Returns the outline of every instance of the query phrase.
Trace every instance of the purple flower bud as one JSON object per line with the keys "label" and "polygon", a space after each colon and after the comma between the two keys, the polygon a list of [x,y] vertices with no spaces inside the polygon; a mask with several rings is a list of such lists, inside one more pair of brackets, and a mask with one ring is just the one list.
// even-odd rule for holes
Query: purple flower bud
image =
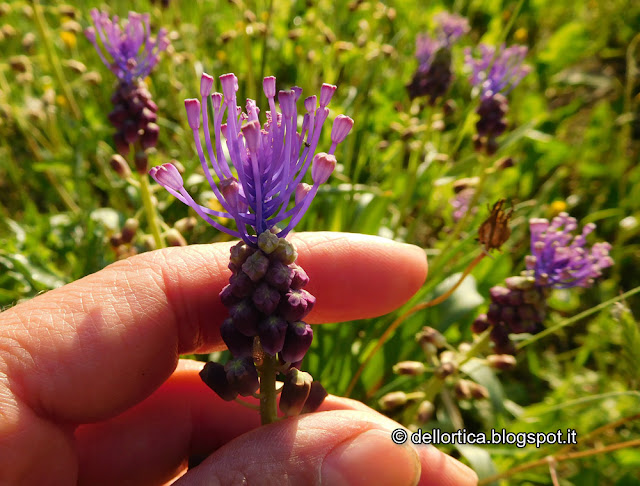
{"label": "purple flower bud", "polygon": [[[258,245],[259,249],[263,252],[268,255],[272,253],[276,250],[278,245],[279,239],[275,234],[269,231],[265,231],[258,236]],[[270,265],[273,266],[273,263]]]}
{"label": "purple flower bud", "polygon": [[483,332],[489,328],[490,324],[486,314],[481,314],[476,318],[472,324],[471,329],[473,333],[478,334]]}
{"label": "purple flower bud", "polygon": [[221,301],[225,307],[230,307],[240,302],[242,298],[235,295],[232,291],[232,285],[228,283],[222,290],[219,295]]}
{"label": "purple flower bud", "polygon": [[237,397],[238,393],[229,382],[224,366],[222,364],[215,362],[207,362],[199,374],[203,382],[208,386],[225,401],[232,401]]}
{"label": "purple flower bud", "polygon": [[241,271],[231,276],[230,280],[231,292],[236,296],[242,298],[249,296],[253,292],[255,288],[255,284],[245,272]]}
{"label": "purple flower bud", "polygon": [[121,177],[125,179],[131,175],[131,171],[129,166],[124,158],[118,154],[114,154],[110,160],[110,164],[113,170]]}
{"label": "purple flower bud", "polygon": [[510,290],[504,287],[500,286],[495,286],[490,288],[489,292],[491,300],[500,304],[506,304],[509,296],[511,292]]}
{"label": "purple flower bud", "polygon": [[149,123],[146,127],[142,136],[141,141],[141,145],[144,151],[145,150],[156,146],[158,140],[159,132],[159,126],[154,123]]}
{"label": "purple flower bud", "polygon": [[307,97],[304,102],[305,108],[309,113],[313,113],[317,107],[317,98],[314,94],[313,96]]}
{"label": "purple flower bud", "polygon": [[247,148],[250,153],[257,153],[259,148],[261,131],[260,125],[258,121],[254,121],[249,123],[242,128],[242,132],[244,136]]}
{"label": "purple flower bud", "polygon": [[298,204],[308,195],[312,188],[313,187],[305,183],[301,183],[296,187],[295,198],[295,202],[296,206]]}
{"label": "purple flower bud", "polygon": [[265,280],[273,287],[283,292],[289,289],[293,279],[294,274],[294,270],[288,266],[278,261],[272,261],[265,276]]}
{"label": "purple flower bud", "polygon": [[320,100],[319,105],[323,108],[327,106],[332,98],[337,88],[337,86],[324,83],[321,88]]}
{"label": "purple flower bud", "polygon": [[331,134],[331,139],[333,143],[338,144],[342,142],[346,137],[352,128],[354,123],[354,122],[350,117],[343,115],[338,115],[334,121]]}
{"label": "purple flower bud", "polygon": [[287,265],[293,263],[297,258],[297,252],[294,246],[283,238],[280,238],[277,247],[272,254],[274,258]]}
{"label": "purple flower bud", "polygon": [[228,318],[221,324],[220,333],[222,338],[232,355],[236,358],[248,357],[252,356],[254,338],[245,335],[239,332],[232,319]]}
{"label": "purple flower bud", "polygon": [[283,360],[290,363],[294,363],[302,360],[311,345],[313,337],[313,331],[310,325],[301,321],[289,323],[287,330],[283,348],[282,347],[281,356]]}
{"label": "purple flower bud", "polygon": [[327,391],[326,391],[319,381],[313,381],[311,384],[311,389],[301,413],[311,413],[316,411],[322,404],[324,400],[328,395]]}
{"label": "purple flower bud", "polygon": [[258,375],[252,357],[245,357],[243,358],[235,358],[227,362],[227,363],[224,367],[229,384],[242,396],[250,396],[258,390],[259,386]]}
{"label": "purple flower bud", "polygon": [[238,208],[239,200],[240,186],[237,181],[234,177],[230,177],[230,178],[220,181],[220,191],[225,200],[229,205],[229,206],[235,210],[239,209]]}
{"label": "purple flower bud", "polygon": [[247,245],[242,241],[230,248],[230,261],[239,266],[241,266],[245,262],[248,257],[255,253],[255,249]]}
{"label": "purple flower bud", "polygon": [[229,314],[232,319],[234,324],[238,330],[240,332],[246,336],[254,336],[258,334],[258,327],[259,313],[252,304],[250,299],[246,299],[229,308]]}
{"label": "purple flower bud", "polygon": [[213,85],[214,81],[213,77],[203,72],[201,79],[200,88],[200,93],[202,98],[206,98],[211,92]]}
{"label": "purple flower bud", "polygon": [[272,315],[267,317],[260,322],[258,326],[258,333],[262,347],[267,354],[275,355],[282,350],[285,341],[285,337],[287,330],[287,323],[283,318],[276,315]]}
{"label": "purple flower bud", "polygon": [[200,101],[194,98],[185,100],[185,107],[187,112],[187,116],[189,125],[192,130],[198,130],[200,126]]}
{"label": "purple flower bud", "polygon": [[270,286],[266,282],[261,282],[254,292],[252,298],[253,302],[257,308],[259,310],[265,314],[269,315],[273,313],[277,307],[280,300],[280,295],[278,291]]}
{"label": "purple flower bud", "polygon": [[311,387],[313,380],[310,374],[293,368],[288,371],[284,380],[279,406],[280,410],[287,416],[295,416],[300,414],[310,393]]}
{"label": "purple flower bud", "polygon": [[282,298],[278,309],[280,314],[289,322],[293,322],[301,320],[311,311],[315,303],[315,297],[308,292],[302,289],[300,290],[291,290]]}
{"label": "purple flower bud", "polygon": [[236,98],[236,92],[238,89],[238,81],[236,76],[232,73],[228,73],[220,76],[220,80],[223,92],[223,95],[226,100],[232,100]]}
{"label": "purple flower bud", "polygon": [[319,185],[326,182],[334,170],[337,162],[335,156],[325,153],[319,153],[313,158],[312,167],[312,177],[314,184]]}
{"label": "purple flower bud", "polygon": [[154,167],[148,171],[153,179],[161,185],[177,192],[183,187],[183,179],[176,167],[170,163],[166,163],[162,165]]}
{"label": "purple flower bud", "polygon": [[501,309],[500,305],[495,303],[491,303],[489,306],[488,310],[486,315],[489,322],[493,324],[498,324],[501,320]]}
{"label": "purple flower bud", "polygon": [[274,98],[276,94],[276,78],[273,76],[269,76],[264,78],[263,83],[263,89],[264,93],[267,98]]}
{"label": "purple flower bud", "polygon": [[127,110],[124,106],[120,105],[116,105],[112,111],[108,114],[108,118],[111,124],[116,128],[122,128],[124,123],[128,118],[129,115]]}
{"label": "purple flower bud", "polygon": [[296,103],[300,97],[302,92],[303,91],[301,87],[295,86],[291,88],[291,90],[294,94],[294,99]]}
{"label": "purple flower bud", "polygon": [[212,104],[215,111],[219,110],[222,104],[222,98],[223,98],[222,94],[219,93],[215,93],[211,95]]}
{"label": "purple flower bud", "polygon": [[263,278],[269,266],[269,260],[263,253],[258,251],[253,254],[244,262],[242,266],[242,270],[250,277],[253,282],[256,282]]}
{"label": "purple flower bud", "polygon": [[126,141],[122,132],[117,132],[114,136],[114,140],[117,152],[123,156],[128,156],[130,151],[130,146]]}
{"label": "purple flower bud", "polygon": [[290,286],[292,289],[296,290],[301,289],[307,285],[309,281],[309,278],[307,274],[304,269],[297,265],[294,265],[293,270],[294,271]]}
{"label": "purple flower bud", "polygon": [[293,116],[295,112],[295,93],[291,90],[281,90],[278,94],[278,98],[282,112],[282,114],[285,118],[289,118]]}
{"label": "purple flower bud", "polygon": [[126,120],[123,125],[123,133],[125,141],[129,144],[135,143],[138,139],[139,135],[137,125],[133,120]]}

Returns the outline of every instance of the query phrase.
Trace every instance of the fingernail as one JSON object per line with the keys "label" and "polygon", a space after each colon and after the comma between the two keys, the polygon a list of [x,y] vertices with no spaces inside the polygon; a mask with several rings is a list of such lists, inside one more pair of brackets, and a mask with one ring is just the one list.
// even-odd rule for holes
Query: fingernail
{"label": "fingernail", "polygon": [[416,485],[420,476],[420,463],[416,451],[409,445],[396,445],[391,438],[391,432],[380,430],[369,430],[336,446],[325,458],[321,470],[321,484],[326,485],[347,486],[381,485]]}

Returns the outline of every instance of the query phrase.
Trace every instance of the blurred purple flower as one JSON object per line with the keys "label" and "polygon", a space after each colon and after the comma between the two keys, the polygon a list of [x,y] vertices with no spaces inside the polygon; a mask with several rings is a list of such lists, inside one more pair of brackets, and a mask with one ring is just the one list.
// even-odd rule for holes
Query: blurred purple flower
{"label": "blurred purple flower", "polygon": [[451,54],[450,49],[454,42],[470,29],[466,18],[446,12],[442,12],[434,17],[437,24],[434,38],[428,34],[419,34],[416,39],[416,54],[419,64],[411,82],[407,87],[410,97],[428,96],[430,102],[433,106],[437,99],[445,95],[453,79],[453,74],[451,68]]}
{"label": "blurred purple flower", "polygon": [[[336,165],[334,153],[337,145],[343,141],[353,126],[353,119],[339,114],[334,121],[331,136],[332,144],[328,153],[316,153],[323,125],[329,114],[327,106],[337,87],[326,84],[322,86],[319,101],[315,95],[304,99],[305,112],[300,132],[297,128],[297,102],[303,90],[298,87],[279,92],[278,97],[281,113],[276,110],[276,77],[265,77],[263,86],[270,110],[266,112],[266,121],[262,127],[258,119],[259,110],[254,100],[247,99],[245,113],[236,104],[237,78],[233,73],[220,76],[223,94],[211,93],[214,78],[204,73],[201,80],[201,102],[197,99],[189,99],[185,101],[189,124],[193,132],[198,155],[207,180],[225,211],[214,211],[197,204],[181,183],[175,184],[177,178],[168,178],[169,172],[159,168],[150,169],[151,176],[182,202],[190,206],[203,218],[217,229],[239,238],[255,249],[258,241],[257,236],[289,218],[288,224],[275,235],[284,238],[302,218],[322,183],[326,182]],[[235,219],[238,231],[224,227],[209,216]],[[207,99],[212,102],[214,142],[210,133]],[[201,123],[204,134],[209,163],[202,145],[199,131]],[[313,186],[302,182],[310,166]],[[292,208],[287,209],[292,196],[295,202]],[[222,123],[226,111],[226,124]],[[223,149],[223,136],[227,151]]]}
{"label": "blurred purple flower", "polygon": [[545,219],[530,219],[530,225],[532,254],[526,258],[527,269],[533,274],[537,286],[555,288],[590,287],[593,283],[594,279],[601,276],[601,270],[614,264],[609,254],[612,245],[606,242],[594,244],[590,250],[586,245],[586,236],[595,229],[595,224],[591,223],[585,225],[581,234],[576,236],[572,233],[578,228],[576,219],[566,213],[562,213],[553,219],[551,223]]}
{"label": "blurred purple flower", "polygon": [[435,56],[435,53],[441,48],[441,44],[438,39],[430,37],[429,34],[419,34],[416,39],[416,57],[419,63],[419,70],[424,71],[428,71]]}
{"label": "blurred purple flower", "polygon": [[448,48],[461,37],[470,31],[468,20],[464,17],[444,11],[434,16],[434,19],[438,25],[437,32],[438,37],[444,47]]}
{"label": "blurred purple flower", "polygon": [[127,19],[120,25],[118,16],[109,17],[107,13],[93,8],[90,13],[94,26],[85,30],[86,37],[91,41],[105,65],[115,74],[118,79],[126,83],[130,83],[137,78],[143,78],[147,76],[159,61],[160,53],[168,47],[169,43],[166,30],[160,29],[156,39],[151,37],[149,19],[149,14],[140,14],[130,11]]}
{"label": "blurred purple flower", "polygon": [[471,71],[470,81],[473,86],[479,89],[481,98],[489,98],[500,92],[507,95],[532,69],[523,63],[528,50],[526,46],[516,45],[506,48],[503,44],[497,49],[493,46],[481,43],[478,47],[480,58],[474,58],[471,48],[465,49],[465,62]]}
{"label": "blurred purple flower", "polygon": [[469,31],[468,19],[451,13],[444,11],[433,17],[436,22],[435,37],[432,37],[428,34],[419,34],[416,39],[416,56],[419,62],[419,70],[424,71],[428,71],[433,61],[438,50],[443,48],[448,49],[463,35]]}
{"label": "blurred purple flower", "polygon": [[[471,187],[468,187],[463,189],[454,196],[449,202],[454,210],[452,214],[453,220],[457,222],[464,217],[464,216],[469,210],[469,205],[475,193],[475,189]],[[477,213],[477,207],[473,207],[472,213]]]}

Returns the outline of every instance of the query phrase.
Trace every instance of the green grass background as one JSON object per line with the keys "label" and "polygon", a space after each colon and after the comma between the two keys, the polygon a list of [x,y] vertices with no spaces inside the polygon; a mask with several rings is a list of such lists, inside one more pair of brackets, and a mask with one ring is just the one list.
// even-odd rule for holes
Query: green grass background
{"label": "green grass background", "polygon": [[[355,128],[337,152],[339,165],[329,184],[321,190],[298,230],[348,231],[382,236],[423,246],[431,263],[430,279],[412,303],[424,301],[442,292],[441,283],[463,269],[479,251],[474,232],[487,213],[486,205],[504,197],[515,207],[512,236],[501,252],[485,259],[448,302],[409,317],[365,369],[352,395],[374,406],[385,391],[414,389],[420,380],[394,377],[390,367],[400,360],[422,358],[413,335],[425,324],[441,329],[453,345],[471,339],[470,322],[487,304],[488,289],[522,270],[528,249],[528,218],[553,216],[565,208],[583,224],[595,221],[597,239],[612,242],[615,264],[592,289],[553,293],[547,328],[640,285],[640,167],[640,3],[629,1],[476,0],[448,2],[303,2],[172,0],[168,9],[142,1],[131,2],[109,1],[108,11],[124,16],[129,9],[151,13],[154,27],[171,30],[172,46],[149,79],[149,87],[159,107],[160,142],[149,160],[154,166],[177,158],[191,175],[187,183],[203,202],[208,199],[183,108],[183,99],[197,96],[201,71],[217,76],[232,71],[239,77],[239,98],[252,97],[263,107],[261,76],[277,75],[279,86],[301,85],[305,94],[318,93],[323,81],[340,86],[331,105],[330,120],[341,112],[355,119]],[[0,307],[8,306],[103,268],[117,258],[108,241],[128,217],[137,216],[146,228],[137,191],[111,171],[108,162],[113,152],[112,129],[107,120],[114,80],[79,29],[89,26],[89,8],[106,6],[96,1],[41,2],[42,23],[32,2],[0,3]],[[594,313],[528,346],[519,353],[517,370],[497,376],[486,367],[475,379],[489,388],[491,400],[459,403],[468,430],[548,431],[571,427],[578,431],[579,451],[639,438],[636,419],[581,445],[580,438],[599,426],[640,413],[638,386],[640,335],[634,313],[640,312],[640,301],[632,298]],[[532,71],[510,96],[509,129],[494,160],[483,161],[474,154],[472,142],[475,103],[463,71],[462,48],[482,42],[527,44]],[[458,107],[451,116],[408,99],[405,87],[417,65],[414,56],[416,34],[433,29],[432,16],[445,8],[468,16],[473,30],[453,50],[456,78],[449,94]],[[342,394],[360,363],[397,314],[348,324],[322,326],[304,366],[333,393]],[[627,449],[558,463],[557,469],[562,485],[639,485],[640,451]],[[555,452],[559,448],[471,447],[444,449],[469,462],[482,478]],[[490,173],[479,200],[479,212],[465,222],[458,238],[452,238],[452,184],[457,178],[478,176],[486,165],[505,155],[513,158],[515,166]],[[160,214],[169,226],[192,213],[162,190],[156,193]],[[552,484],[548,467],[538,467],[509,478],[503,484]],[[207,243],[228,239],[202,222],[184,236],[189,243]],[[427,427],[452,427],[448,414],[439,411]],[[330,130],[326,129],[321,147],[328,146]]]}

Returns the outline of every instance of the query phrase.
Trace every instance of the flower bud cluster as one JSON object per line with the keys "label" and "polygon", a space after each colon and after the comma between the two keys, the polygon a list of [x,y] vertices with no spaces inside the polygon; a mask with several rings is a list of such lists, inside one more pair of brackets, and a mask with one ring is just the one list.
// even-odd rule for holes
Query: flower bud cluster
{"label": "flower bud cluster", "polygon": [[439,98],[443,97],[447,92],[453,80],[453,74],[451,64],[451,53],[447,50],[443,49],[439,49],[435,55],[428,69],[418,69],[415,73],[410,83],[407,87],[410,98],[416,98],[422,96],[429,98],[429,104],[433,106]]}
{"label": "flower bud cluster", "polygon": [[586,238],[596,228],[593,223],[585,225],[581,234],[577,235],[572,234],[578,227],[577,221],[566,213],[561,213],[550,222],[545,219],[534,218],[530,220],[531,245],[532,254],[526,257],[527,270],[519,276],[510,277],[505,280],[505,286],[496,286],[490,289],[490,305],[486,314],[482,314],[476,318],[472,326],[472,332],[479,333],[491,328],[490,337],[494,344],[494,351],[503,354],[513,354],[515,349],[509,338],[509,334],[532,333],[538,332],[546,315],[546,301],[551,289],[563,289],[575,287],[589,287],[594,283],[594,279],[602,275],[602,269],[612,265],[613,261],[609,254],[611,244],[604,242],[595,244],[588,249]]}
{"label": "flower bud cluster", "polygon": [[494,351],[501,354],[513,354],[515,350],[509,338],[509,334],[533,333],[538,331],[546,315],[546,297],[548,293],[544,288],[537,287],[533,278],[523,276],[507,277],[504,286],[493,286],[489,292],[491,301],[487,313],[480,316],[473,322],[473,332],[481,332],[492,326],[490,337],[494,344]]}
{"label": "flower bud cluster", "polygon": [[[315,305],[315,297],[304,289],[310,279],[303,269],[294,263],[297,256],[296,250],[291,243],[267,230],[259,236],[257,249],[242,242],[232,247],[229,267],[232,272],[229,283],[220,293],[220,299],[229,310],[229,317],[223,323],[220,330],[222,338],[234,358],[225,366],[225,375],[218,374],[215,383],[207,382],[223,399],[233,399],[239,394],[245,396],[253,394],[258,388],[258,377],[253,358],[262,352],[278,357],[285,369],[299,366],[312,341],[313,332],[310,326],[303,320]],[[301,410],[311,389],[311,382],[302,375],[297,375],[289,380],[302,385],[308,381],[309,387],[300,406]],[[286,402],[287,414],[296,409],[290,400]],[[299,396],[300,391],[292,392],[293,396]]]}
{"label": "flower bud cluster", "polygon": [[157,119],[157,107],[143,81],[138,81],[130,83],[120,82],[111,99],[114,107],[108,116],[110,122],[117,131],[114,136],[117,151],[123,156],[129,156],[131,145],[136,144],[140,149],[140,155],[136,154],[135,160],[136,170],[143,175],[147,172],[147,160],[144,151],[157,145],[159,126],[155,123]]}
{"label": "flower bud cluster", "polygon": [[479,118],[476,124],[477,133],[474,137],[474,144],[477,151],[483,150],[489,155],[494,154],[498,148],[496,138],[504,133],[507,127],[505,117],[508,110],[508,103],[506,96],[531,70],[529,66],[523,64],[527,51],[525,46],[515,45],[507,48],[503,45],[498,48],[485,44],[480,44],[477,50],[480,56],[475,58],[470,48],[465,49],[465,63],[471,72],[469,80],[480,97],[480,103],[476,111]]}
{"label": "flower bud cluster", "polygon": [[506,115],[508,111],[508,103],[506,97],[499,93],[490,97],[482,98],[476,112],[479,118],[476,123],[476,133],[473,138],[474,148],[479,151],[484,150],[487,155],[492,155],[498,150],[498,145],[496,138],[504,133],[507,127]]}

